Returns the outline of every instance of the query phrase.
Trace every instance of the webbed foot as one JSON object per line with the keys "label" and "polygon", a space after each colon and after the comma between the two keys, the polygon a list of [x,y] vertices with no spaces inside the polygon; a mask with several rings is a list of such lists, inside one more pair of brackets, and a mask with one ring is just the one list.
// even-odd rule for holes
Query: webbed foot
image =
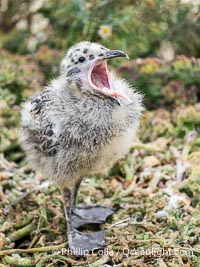
{"label": "webbed foot", "polygon": [[115,212],[115,209],[103,206],[98,205],[96,206],[90,206],[78,207],[78,206],[74,209],[72,211],[71,222],[73,227],[76,228],[77,228],[86,224],[101,224],[105,222],[108,216],[109,216]]}
{"label": "webbed foot", "polygon": [[86,254],[90,251],[96,250],[97,249],[101,249],[105,247],[105,243],[104,239],[105,233],[103,230],[91,233],[89,233],[81,232],[75,229],[72,230],[72,231],[68,233],[68,241],[69,247],[72,251],[74,255],[81,256],[85,255]]}

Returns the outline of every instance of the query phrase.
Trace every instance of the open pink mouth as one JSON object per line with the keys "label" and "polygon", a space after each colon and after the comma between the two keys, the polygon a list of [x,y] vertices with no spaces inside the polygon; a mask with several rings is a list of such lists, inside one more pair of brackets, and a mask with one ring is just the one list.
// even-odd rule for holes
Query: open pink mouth
{"label": "open pink mouth", "polygon": [[97,60],[92,66],[89,71],[88,76],[88,80],[91,87],[98,92],[111,97],[117,100],[117,101],[120,105],[120,102],[119,97],[120,97],[128,101],[128,102],[132,102],[128,97],[121,93],[116,90],[115,89],[113,86],[107,66],[107,61],[105,60]]}
{"label": "open pink mouth", "polygon": [[107,67],[107,64],[106,60],[102,60],[104,61],[96,61],[94,65],[91,68],[89,72],[88,79],[91,86],[95,89],[99,91],[100,89],[100,91],[105,87],[109,89],[111,89],[110,85],[109,74]]}

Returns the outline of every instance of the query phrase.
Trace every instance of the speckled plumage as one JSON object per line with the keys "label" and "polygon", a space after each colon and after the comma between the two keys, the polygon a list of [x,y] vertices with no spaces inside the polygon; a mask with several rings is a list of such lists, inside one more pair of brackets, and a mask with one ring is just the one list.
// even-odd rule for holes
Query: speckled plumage
{"label": "speckled plumage", "polygon": [[21,142],[27,154],[31,166],[35,169],[39,169],[44,177],[53,181],[59,185],[63,197],[65,216],[67,223],[68,246],[77,255],[84,255],[83,251],[89,251],[99,248],[104,248],[104,231],[99,231],[92,233],[81,232],[79,227],[91,223],[99,224],[105,221],[107,217],[114,212],[113,208],[97,206],[76,207],[76,196],[81,181],[84,177],[93,175],[108,169],[115,162],[128,152],[134,139],[139,123],[140,114],[143,109],[141,103],[142,97],[123,80],[116,77],[114,73],[108,71],[106,60],[115,57],[128,57],[125,53],[119,50],[110,50],[98,44],[87,42],[82,42],[70,48],[61,64],[61,71],[59,77],[51,82],[49,86],[38,95],[27,101],[23,106],[21,114]]}
{"label": "speckled plumage", "polygon": [[[61,186],[69,187],[73,186],[75,182],[87,176],[87,177],[111,167],[114,162],[123,157],[128,152],[135,137],[135,134],[139,125],[139,119],[142,109],[141,101],[142,97],[125,81],[116,77],[114,73],[110,74],[115,90],[123,93],[131,99],[132,104],[122,99],[120,107],[111,97],[100,94],[91,89],[85,80],[85,74],[88,69],[91,62],[97,58],[104,57],[108,49],[94,43],[83,42],[76,45],[69,50],[61,65],[61,73],[59,77],[52,81],[48,87],[38,95],[27,101],[22,108],[21,117],[21,142],[24,148],[27,152],[28,159],[32,167],[41,171],[43,176],[54,181]],[[85,65],[77,61],[82,54],[86,57]]]}

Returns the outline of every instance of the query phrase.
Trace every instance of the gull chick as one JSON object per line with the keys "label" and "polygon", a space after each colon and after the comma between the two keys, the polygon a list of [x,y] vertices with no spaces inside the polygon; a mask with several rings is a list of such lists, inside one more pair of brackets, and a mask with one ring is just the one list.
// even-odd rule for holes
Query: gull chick
{"label": "gull chick", "polygon": [[107,59],[119,57],[128,57],[125,53],[119,50],[111,50],[99,44],[90,42],[80,42],[69,49],[61,64],[60,75],[49,84],[40,94],[35,96],[24,104],[21,113],[21,142],[31,165],[36,170],[40,170],[43,176],[59,185],[63,197],[69,247],[74,250],[74,254],[81,255],[81,251],[101,248],[105,245],[103,231],[88,233],[80,232],[79,227],[89,223],[101,223],[105,221],[106,217],[113,213],[113,209],[100,206],[90,206],[82,207],[76,206],[76,197],[79,186],[83,178],[97,174],[109,168],[118,160],[127,154],[135,137],[139,124],[139,120],[142,110],[142,96],[137,92],[125,81],[117,77],[115,73],[108,70],[107,65]]}

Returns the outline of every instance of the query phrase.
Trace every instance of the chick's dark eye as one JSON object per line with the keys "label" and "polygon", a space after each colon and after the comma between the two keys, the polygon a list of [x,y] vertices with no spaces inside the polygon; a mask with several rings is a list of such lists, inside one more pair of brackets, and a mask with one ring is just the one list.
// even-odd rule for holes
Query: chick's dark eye
{"label": "chick's dark eye", "polygon": [[81,63],[84,62],[86,58],[82,56],[77,60]]}

